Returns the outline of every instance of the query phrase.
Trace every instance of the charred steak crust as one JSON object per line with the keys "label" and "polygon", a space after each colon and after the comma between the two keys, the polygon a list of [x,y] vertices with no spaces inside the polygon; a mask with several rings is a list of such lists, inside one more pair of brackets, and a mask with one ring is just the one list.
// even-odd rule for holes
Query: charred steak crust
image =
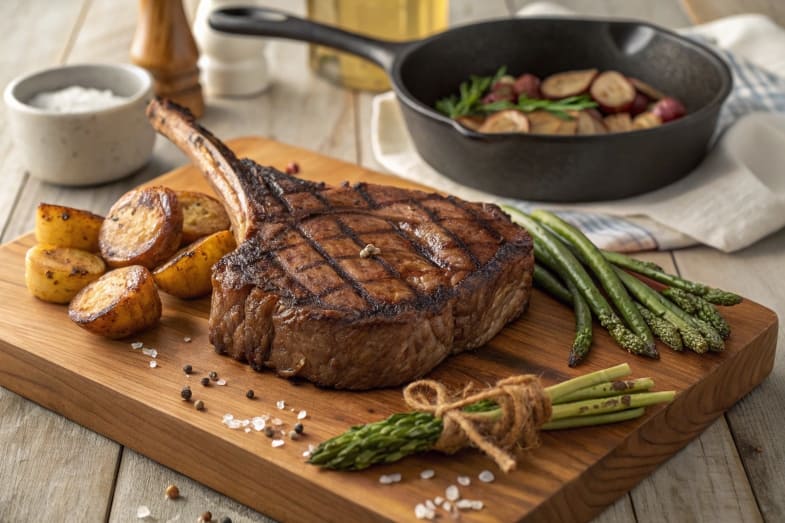
{"label": "charred steak crust", "polygon": [[[171,105],[155,100],[148,111],[155,126],[193,156],[211,154],[208,164],[200,163],[232,214],[239,247],[213,267],[213,295],[209,322],[210,340],[217,351],[247,362],[257,371],[270,366],[283,376],[300,376],[321,385],[338,388],[363,389],[397,385],[423,376],[450,354],[482,346],[528,305],[534,261],[531,238],[495,205],[474,203],[421,191],[363,183],[334,186],[299,179],[247,159],[237,160],[228,148]],[[216,181],[209,171],[212,165],[228,165],[231,171]],[[379,252],[365,257],[360,252],[371,243]],[[226,186],[232,187],[233,194],[222,194]]]}

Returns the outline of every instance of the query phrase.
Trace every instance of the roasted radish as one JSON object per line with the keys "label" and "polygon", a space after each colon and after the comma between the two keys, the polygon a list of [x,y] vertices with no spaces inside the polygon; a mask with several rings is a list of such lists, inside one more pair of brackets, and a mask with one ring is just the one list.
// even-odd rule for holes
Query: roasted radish
{"label": "roasted radish", "polygon": [[636,91],[630,82],[621,74],[615,71],[605,71],[597,76],[591,84],[590,93],[591,97],[596,101],[604,112],[613,114],[628,111],[632,105],[636,95]]}
{"label": "roasted radish", "polygon": [[632,116],[642,113],[647,110],[650,103],[650,101],[648,97],[638,92],[636,94],[632,104],[629,110]]}
{"label": "roasted radish", "polygon": [[532,99],[543,98],[540,90],[541,80],[536,76],[528,73],[519,76],[515,81],[513,85],[514,91],[520,96],[522,95],[528,98],[534,98]]}
{"label": "roasted radish", "polygon": [[673,97],[666,97],[659,100],[650,111],[660,117],[663,123],[671,121],[680,118],[686,114],[686,110],[683,104]]}
{"label": "roasted radish", "polygon": [[585,93],[589,88],[597,73],[597,69],[588,69],[586,70],[577,70],[554,74],[549,76],[543,80],[540,88],[543,96],[550,99],[561,99]]}
{"label": "roasted radish", "polygon": [[512,84],[504,83],[505,84],[500,84],[482,99],[482,103],[490,103],[504,101],[514,102],[517,97]]}
{"label": "roasted radish", "polygon": [[528,132],[530,127],[528,119],[522,112],[512,109],[497,112],[488,117],[482,125],[477,130],[482,133],[524,133]]}
{"label": "roasted radish", "polygon": [[662,119],[656,114],[647,111],[639,114],[633,119],[632,124],[633,129],[637,130],[640,129],[646,129],[658,126],[662,124]]}
{"label": "roasted radish", "polygon": [[665,97],[666,95],[660,91],[648,84],[636,78],[632,77],[628,77],[628,80],[639,93],[641,93],[650,99],[656,101],[661,99]]}
{"label": "roasted radish", "polygon": [[604,123],[609,132],[624,132],[633,130],[632,125],[632,121],[629,113],[619,113],[615,114],[609,115],[604,118]]}

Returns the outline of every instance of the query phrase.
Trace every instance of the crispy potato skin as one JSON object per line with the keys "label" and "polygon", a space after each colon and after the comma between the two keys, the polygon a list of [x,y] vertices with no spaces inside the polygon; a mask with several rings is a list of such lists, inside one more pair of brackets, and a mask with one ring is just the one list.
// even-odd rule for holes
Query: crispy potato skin
{"label": "crispy potato skin", "polygon": [[158,265],[172,256],[180,246],[183,223],[183,215],[174,190],[159,186],[132,190],[120,198],[112,207],[101,227],[99,237],[99,245],[102,256],[110,267],[141,265],[150,269]]}
{"label": "crispy potato skin", "polygon": [[78,249],[39,244],[30,248],[26,253],[25,262],[25,282],[28,289],[34,296],[44,301],[55,303],[67,303],[84,287],[104,274],[106,267],[104,261],[96,255]]}
{"label": "crispy potato skin", "polygon": [[87,211],[59,205],[40,203],[37,208],[35,222],[35,236],[38,243],[62,247],[67,247],[79,249],[90,252],[95,252],[99,251],[98,242],[99,232],[104,219],[103,217]]}
{"label": "crispy potato skin", "polygon": [[229,217],[220,201],[204,193],[189,191],[176,191],[176,195],[183,214],[183,220],[182,245],[188,245],[201,238],[230,228],[230,222]]}
{"label": "crispy potato skin", "polygon": [[162,304],[151,273],[144,266],[134,265],[112,270],[80,291],[69,304],[69,316],[77,325],[94,334],[114,339],[123,338],[154,325],[159,321],[162,313]]}
{"label": "crispy potato skin", "polygon": [[211,267],[224,255],[234,250],[236,246],[234,238],[230,231],[224,230],[206,237],[182,249],[171,259],[153,272],[153,277],[160,290],[181,298],[193,298],[209,294],[212,288],[211,277]]}

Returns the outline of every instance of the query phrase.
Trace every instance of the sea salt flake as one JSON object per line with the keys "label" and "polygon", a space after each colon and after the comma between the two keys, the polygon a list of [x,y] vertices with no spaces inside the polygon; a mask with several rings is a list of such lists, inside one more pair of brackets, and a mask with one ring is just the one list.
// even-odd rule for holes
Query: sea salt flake
{"label": "sea salt flake", "polygon": [[468,509],[472,508],[472,501],[467,499],[460,499],[462,500],[458,500],[455,504],[456,508],[460,509],[461,510]]}
{"label": "sea salt flake", "polygon": [[468,486],[472,483],[470,477],[466,476],[457,476],[457,481],[460,485],[464,486]]}
{"label": "sea salt flake", "polygon": [[446,488],[445,492],[445,496],[447,500],[452,501],[458,500],[460,497],[460,492],[457,486],[451,485]]}
{"label": "sea salt flake", "polygon": [[391,484],[393,482],[389,475],[381,475],[379,478],[379,483],[387,485],[387,484]]}
{"label": "sea salt flake", "polygon": [[478,476],[478,479],[483,482],[488,483],[493,482],[495,479],[494,473],[489,470],[482,470]]}
{"label": "sea salt flake", "polygon": [[158,352],[156,349],[152,348],[145,347],[143,348],[142,349],[142,353],[145,355],[153,358],[157,358]]}
{"label": "sea salt flake", "polygon": [[440,505],[444,502],[444,498],[443,498],[440,496],[436,496],[433,501],[436,505]]}
{"label": "sea salt flake", "polygon": [[135,350],[142,349],[144,345],[142,342],[134,342],[132,343],[131,344],[131,348]]}
{"label": "sea salt flake", "polygon": [[394,474],[390,474],[389,477],[392,482],[400,482],[402,478],[402,474],[400,473],[392,473]]}
{"label": "sea salt flake", "polygon": [[257,431],[261,431],[265,428],[266,424],[266,420],[260,417],[254,417],[251,421],[253,428]]}
{"label": "sea salt flake", "polygon": [[220,379],[216,381],[215,384],[219,386],[225,386],[227,382],[226,381],[225,379]]}
{"label": "sea salt flake", "polygon": [[427,515],[430,511],[424,504],[418,503],[415,507],[415,515],[417,519],[426,519]]}
{"label": "sea salt flake", "polygon": [[136,514],[138,519],[145,519],[150,517],[151,513],[150,508],[144,505],[140,505],[137,509],[137,510]]}
{"label": "sea salt flake", "polygon": [[285,440],[283,439],[274,439],[272,442],[272,447],[275,448],[281,447],[285,444]]}
{"label": "sea salt flake", "polygon": [[183,342],[188,343],[190,343],[192,340],[192,338],[187,336],[186,335],[183,339]]}
{"label": "sea salt flake", "polygon": [[429,499],[430,500],[426,500],[425,503],[426,507],[432,510],[436,510],[436,506],[433,501]]}
{"label": "sea salt flake", "polygon": [[311,455],[311,451],[307,450],[303,452],[302,455],[305,458],[309,458]]}
{"label": "sea salt flake", "polygon": [[242,427],[242,422],[239,420],[234,419],[230,420],[226,423],[229,428],[234,430]]}
{"label": "sea salt flake", "polygon": [[276,405],[277,409],[281,410],[285,409],[285,402],[284,400],[280,400],[276,402]]}
{"label": "sea salt flake", "polygon": [[234,417],[232,414],[228,413],[223,415],[222,422],[225,423],[226,423],[231,420],[235,418]]}
{"label": "sea salt flake", "polygon": [[149,367],[152,368],[156,368],[158,365],[156,361],[155,360],[151,360],[149,363]]}
{"label": "sea salt flake", "polygon": [[273,418],[271,421],[272,425],[279,426],[283,425],[283,421],[279,418]]}
{"label": "sea salt flake", "polygon": [[248,427],[251,423],[252,422],[248,419],[245,419],[241,421],[242,426],[244,427]]}
{"label": "sea salt flake", "polygon": [[422,479],[430,479],[434,477],[436,472],[432,469],[427,469],[422,471],[421,470],[420,477]]}
{"label": "sea salt flake", "polygon": [[474,510],[481,510],[485,507],[483,501],[479,500],[472,500],[471,503],[471,508]]}
{"label": "sea salt flake", "polygon": [[304,410],[300,410],[297,416],[298,421],[299,420],[302,420],[306,418],[307,416],[307,412]]}
{"label": "sea salt flake", "polygon": [[450,501],[444,501],[441,506],[442,506],[443,510],[450,512],[452,509],[452,505]]}
{"label": "sea salt flake", "polygon": [[247,426],[244,430],[245,433],[250,433],[252,429],[248,427]]}

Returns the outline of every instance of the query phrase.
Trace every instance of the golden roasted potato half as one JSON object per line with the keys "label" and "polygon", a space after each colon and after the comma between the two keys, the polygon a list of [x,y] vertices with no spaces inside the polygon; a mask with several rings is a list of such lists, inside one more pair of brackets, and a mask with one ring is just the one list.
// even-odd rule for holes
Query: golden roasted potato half
{"label": "golden roasted potato half", "polygon": [[210,235],[182,249],[171,259],[153,272],[155,282],[162,291],[180,298],[194,298],[208,294],[211,290],[211,267],[222,257],[236,248],[234,237],[227,229]]}
{"label": "golden roasted potato half", "polygon": [[230,221],[229,217],[220,201],[204,193],[188,191],[176,191],[176,195],[183,214],[182,245],[190,244],[198,239],[223,230],[230,229]]}
{"label": "golden roasted potato half", "polygon": [[168,188],[158,186],[131,190],[120,198],[110,210],[100,230],[99,239],[100,252],[110,267],[140,265],[151,269],[168,259],[176,252],[180,245],[183,223],[183,215],[175,192]]}
{"label": "golden roasted potato half", "polygon": [[74,322],[91,333],[114,339],[122,338],[155,325],[162,315],[162,303],[151,274],[144,266],[134,265],[112,270],[80,291],[69,304],[69,317]]}
{"label": "golden roasted potato half", "polygon": [[69,247],[94,252],[99,251],[98,244],[99,231],[103,222],[104,218],[88,211],[52,204],[40,203],[37,208],[35,223],[35,236],[38,243],[62,247]]}
{"label": "golden roasted potato half", "polygon": [[68,303],[81,289],[104,274],[106,267],[104,262],[100,257],[85,251],[78,249],[45,245],[37,245],[32,247],[27,251],[25,259],[25,282],[28,289],[33,295],[44,301],[55,303]]}

